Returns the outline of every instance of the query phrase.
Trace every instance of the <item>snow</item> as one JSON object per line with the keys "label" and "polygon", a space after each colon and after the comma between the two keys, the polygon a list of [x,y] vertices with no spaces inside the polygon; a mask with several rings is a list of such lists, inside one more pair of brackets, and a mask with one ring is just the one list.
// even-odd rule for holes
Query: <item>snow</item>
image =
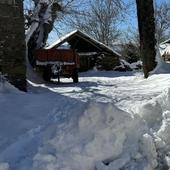
{"label": "snow", "polygon": [[62,37],[58,40],[49,46],[45,48],[47,49],[50,49],[54,47],[61,42],[71,36],[75,34],[78,30],[75,30],[71,32]]}
{"label": "snow", "polygon": [[158,163],[157,162],[157,154],[156,149],[152,136],[148,134],[144,134],[141,141],[141,149],[143,154],[147,159],[149,163],[149,165],[150,165],[152,169],[156,168]]}
{"label": "snow", "polygon": [[120,59],[120,65],[115,67],[114,70],[118,69],[122,69],[127,71],[128,70],[140,70],[142,66],[142,61],[139,60],[139,61],[133,63],[129,63],[123,59]]}
{"label": "snow", "polygon": [[33,23],[32,23],[30,27],[26,32],[26,45],[28,43],[35,30],[37,29],[39,24],[37,23],[39,22],[35,22]]}
{"label": "snow", "polygon": [[148,79],[143,79],[142,73],[138,72],[118,72],[108,71],[110,72],[93,70],[85,73],[80,73],[80,83],[74,85],[70,79],[61,79],[61,84],[54,83],[34,82],[34,78],[28,80],[29,86],[29,93],[20,92],[7,82],[0,82],[0,113],[1,117],[0,122],[0,170],[83,170],[130,170],[135,169],[139,170],[170,169],[170,74],[164,73],[151,75]]}
{"label": "snow", "polygon": [[75,65],[75,62],[68,62],[54,61],[49,61],[45,62],[37,61],[36,62],[37,65],[41,65],[41,66],[45,65],[45,66],[49,64],[63,65]]}
{"label": "snow", "polygon": [[[42,41],[43,37],[42,37],[44,32],[43,25],[44,23],[49,24],[52,20],[52,14],[51,7],[54,2],[53,0],[40,0],[37,5],[35,9],[34,10],[34,15],[31,17],[32,23],[28,30],[26,32],[26,43],[27,45],[31,37],[36,30],[39,29],[38,31],[40,32],[38,36],[37,41],[38,48],[41,47],[42,43],[41,45]],[[41,5],[44,4],[48,5],[48,6],[45,12],[44,13],[40,12],[42,7]]]}
{"label": "snow", "polygon": [[120,57],[121,55],[117,52],[113,50],[113,49],[98,41],[93,38],[87,34],[83,32],[80,30],[75,30],[65,35],[58,40],[49,46],[45,48],[48,49],[49,49],[53,48],[61,43],[65,41],[70,37],[77,33],[79,33],[85,37],[86,37],[99,46],[101,46],[109,50],[114,53],[118,56]]}
{"label": "snow", "polygon": [[[90,170],[95,169],[95,162],[99,161],[111,161],[117,158],[124,150],[129,151],[129,157],[132,156],[137,148],[136,144],[139,137],[142,133],[143,129],[140,128],[142,121],[137,124],[131,116],[124,112],[118,109],[111,103],[106,104],[100,103],[96,103],[92,102],[87,104],[87,108],[78,120],[78,124],[77,125],[73,121],[67,130],[66,128],[59,136],[57,135],[49,140],[43,146],[35,156],[34,159],[34,164],[33,169],[38,169],[39,168],[43,170],[48,169],[48,168],[52,162],[54,169],[79,169],[83,170],[90,169]],[[136,133],[133,143],[128,142],[128,139],[130,142],[135,132]],[[48,146],[53,153],[51,158],[49,153]],[[60,132],[60,128],[56,124],[56,128]],[[127,142],[127,146],[122,145]],[[69,129],[72,129],[71,133]]]}
{"label": "snow", "polygon": [[0,164],[0,170],[9,170],[9,166],[8,163],[4,163]]}
{"label": "snow", "polygon": [[170,54],[170,44],[168,43],[164,43],[166,44],[160,44],[160,51],[161,55],[166,54]]}

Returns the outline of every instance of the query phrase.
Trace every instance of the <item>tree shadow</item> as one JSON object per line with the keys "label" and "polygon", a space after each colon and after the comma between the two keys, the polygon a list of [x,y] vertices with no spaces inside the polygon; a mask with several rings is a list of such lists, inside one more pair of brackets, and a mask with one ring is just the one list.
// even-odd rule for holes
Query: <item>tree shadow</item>
{"label": "tree shadow", "polygon": [[110,78],[121,77],[128,76],[132,76],[136,74],[144,74],[140,71],[128,71],[124,72],[112,71],[87,71],[89,72],[84,72],[80,73],[80,76],[83,77],[103,77]]}

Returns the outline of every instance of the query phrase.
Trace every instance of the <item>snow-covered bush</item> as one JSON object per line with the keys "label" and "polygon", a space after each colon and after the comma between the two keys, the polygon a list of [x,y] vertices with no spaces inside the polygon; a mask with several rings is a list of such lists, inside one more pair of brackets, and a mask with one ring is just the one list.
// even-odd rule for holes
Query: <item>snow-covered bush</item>
{"label": "snow-covered bush", "polygon": [[114,68],[118,66],[119,64],[120,66],[120,62],[118,57],[117,56],[107,55],[99,55],[101,56],[97,57],[96,62],[96,66],[98,70],[105,70],[109,71],[110,70],[114,70]]}
{"label": "snow-covered bush", "polygon": [[115,67],[114,70],[117,71],[127,71],[140,70],[142,67],[142,62],[140,61],[135,62],[130,64],[131,63],[129,63],[123,59],[120,60],[120,65]]}

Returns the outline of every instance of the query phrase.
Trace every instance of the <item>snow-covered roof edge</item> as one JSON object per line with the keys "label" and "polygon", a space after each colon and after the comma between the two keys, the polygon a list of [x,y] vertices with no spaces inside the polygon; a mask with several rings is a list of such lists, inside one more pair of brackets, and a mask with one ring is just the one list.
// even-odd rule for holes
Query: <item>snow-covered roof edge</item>
{"label": "snow-covered roof edge", "polygon": [[163,42],[159,44],[161,45],[166,43],[170,43],[170,39],[168,39]]}
{"label": "snow-covered roof edge", "polygon": [[50,49],[54,47],[63,41],[77,32],[79,30],[75,30],[63,36],[53,43],[44,49]]}
{"label": "snow-covered roof edge", "polygon": [[91,40],[92,41],[104,47],[105,48],[106,48],[114,53],[120,57],[121,56],[118,52],[114,51],[111,47],[108,46],[93,38],[87,34],[79,30],[75,30],[65,35],[58,40],[49,46],[45,48],[48,49],[50,49],[56,46],[67,39],[68,38],[73,35],[77,33],[79,33],[85,36]]}
{"label": "snow-covered roof edge", "polygon": [[112,51],[114,53],[119,56],[122,56],[117,52],[115,51],[110,47],[97,40],[93,38],[87,34],[79,30],[78,31],[86,36],[90,39],[99,44],[102,46],[103,46],[108,49]]}

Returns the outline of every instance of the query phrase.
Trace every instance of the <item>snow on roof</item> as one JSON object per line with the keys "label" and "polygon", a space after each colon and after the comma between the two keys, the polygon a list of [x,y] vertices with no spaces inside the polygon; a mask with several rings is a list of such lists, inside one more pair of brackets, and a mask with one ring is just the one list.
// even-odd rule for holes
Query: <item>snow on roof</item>
{"label": "snow on roof", "polygon": [[[160,46],[160,51],[161,55],[166,54],[170,54],[170,44],[166,43],[161,43]],[[168,40],[167,41],[168,43]],[[169,41],[170,41],[170,40],[169,39]]]}
{"label": "snow on roof", "polygon": [[60,38],[55,42],[49,46],[44,49],[50,49],[56,47],[54,46],[58,46],[58,44],[59,44],[65,40],[69,37],[76,33],[78,30],[75,30],[71,32]]}
{"label": "snow on roof", "polygon": [[160,45],[168,43],[170,43],[170,39],[168,39],[166,40],[160,44]]}
{"label": "snow on roof", "polygon": [[164,52],[167,54],[170,54],[170,46],[168,46],[165,50]]}
{"label": "snow on roof", "polygon": [[98,48],[104,48],[113,53],[119,56],[121,56],[120,54],[113,50],[113,49],[102,43],[97,40],[96,40],[87,34],[79,30],[75,30],[71,32],[62,37],[58,40],[49,46],[45,48],[48,49],[49,49],[60,46],[60,45],[66,41],[67,41],[67,39],[74,35],[77,35],[81,37],[85,37],[87,39],[91,39],[89,40],[100,47]]}

